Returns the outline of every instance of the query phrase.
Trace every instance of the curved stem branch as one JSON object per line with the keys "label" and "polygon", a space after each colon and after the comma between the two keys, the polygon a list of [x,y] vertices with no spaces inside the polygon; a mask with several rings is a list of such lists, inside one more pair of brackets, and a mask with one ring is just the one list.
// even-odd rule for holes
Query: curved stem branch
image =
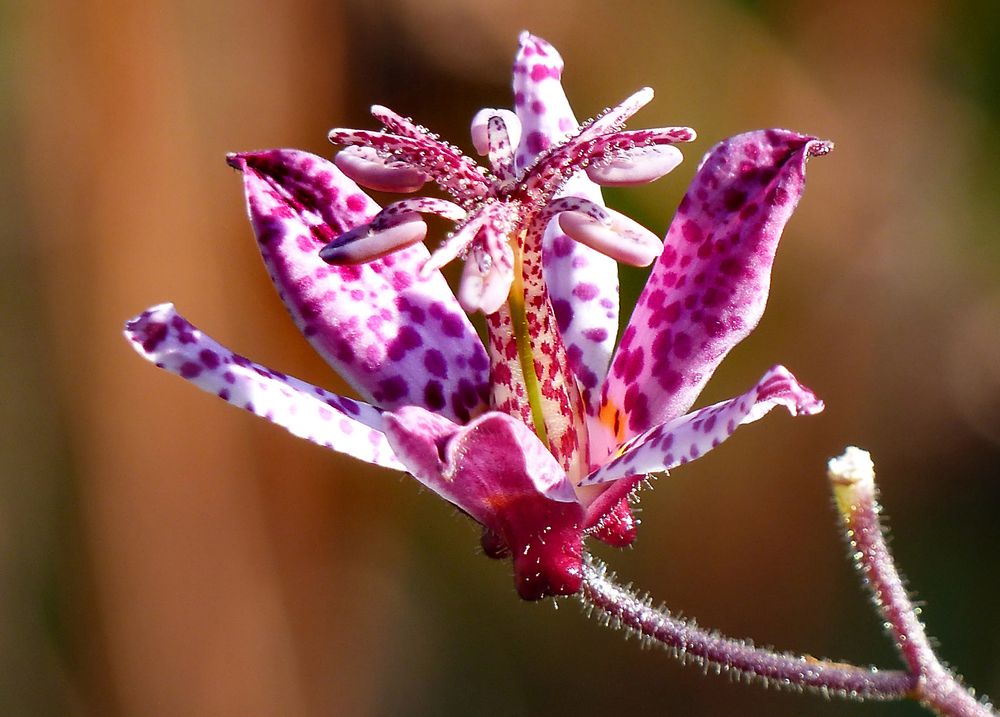
{"label": "curved stem branch", "polygon": [[588,556],[584,563],[584,583],[580,595],[584,603],[597,609],[622,625],[668,648],[679,658],[740,675],[767,685],[803,690],[807,689],[821,692],[826,695],[865,699],[894,700],[912,696],[917,680],[916,676],[898,671],[887,671],[822,660],[807,656],[776,652],[755,646],[749,642],[723,636],[671,615],[665,609],[652,607],[648,600],[617,584],[602,563]]}
{"label": "curved stem branch", "polygon": [[989,717],[996,714],[988,703],[978,701],[951,671],[942,665],[933,649],[888,548],[879,517],[881,510],[877,500],[873,463],[868,453],[852,446],[842,456],[830,461],[828,475],[833,485],[836,502],[842,517],[857,568],[864,578],[887,629],[909,670],[916,678],[914,697],[937,714],[952,717]]}

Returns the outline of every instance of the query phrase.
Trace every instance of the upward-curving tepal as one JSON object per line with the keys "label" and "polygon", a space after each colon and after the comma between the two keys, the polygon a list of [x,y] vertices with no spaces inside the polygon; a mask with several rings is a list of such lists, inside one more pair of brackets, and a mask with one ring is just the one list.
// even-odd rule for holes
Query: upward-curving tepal
{"label": "upward-curving tepal", "polygon": [[[524,32],[514,63],[514,109],[483,109],[472,119],[472,146],[489,161],[485,168],[416,123],[378,105],[371,109],[382,130],[333,129],[329,138],[343,147],[333,161],[292,149],[234,153],[227,161],[242,173],[250,219],[270,277],[303,335],[360,396],[342,397],[249,361],[212,341],[167,304],[152,307],[126,324],[126,335],[140,355],[209,392],[321,445],[388,468],[405,471],[482,525],[484,548],[491,557],[511,556],[517,590],[525,600],[578,592],[585,574],[583,540],[588,536],[619,546],[632,543],[636,529],[627,500],[642,478],[696,459],[779,404],[795,415],[820,412],[822,403],[781,365],[767,370],[759,382],[737,398],[689,412],[720,361],[757,325],[764,309],[778,238],[803,192],[807,159],[827,153],[831,144],[792,131],[767,130],[738,135],[713,146],[702,162],[663,241],[635,221],[604,205],[600,186],[642,184],[658,179],[682,162],[678,145],[696,138],[686,127],[625,130],[625,123],[654,97],[647,87],[582,126],[574,117],[560,84],[563,61],[551,45]],[[619,330],[617,261],[654,268],[616,347]],[[447,196],[407,197],[381,208],[360,188],[412,194],[429,182]],[[423,214],[436,214],[456,224],[454,230],[429,252]],[[456,298],[439,269],[456,258],[465,262]],[[485,313],[489,339],[484,347],[466,314]]]}

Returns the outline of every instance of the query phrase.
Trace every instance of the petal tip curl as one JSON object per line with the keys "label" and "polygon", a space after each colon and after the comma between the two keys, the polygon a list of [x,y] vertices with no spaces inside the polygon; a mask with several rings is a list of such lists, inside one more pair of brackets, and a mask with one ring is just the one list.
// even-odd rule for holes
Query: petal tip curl
{"label": "petal tip curl", "polygon": [[164,302],[150,307],[125,323],[123,333],[125,337],[137,352],[145,356],[153,353],[161,342],[166,338],[169,320],[175,313],[175,305],[170,302]]}
{"label": "petal tip curl", "polygon": [[245,161],[241,157],[240,153],[232,152],[226,153],[226,162],[229,166],[241,172],[245,165]]}
{"label": "petal tip curl", "polygon": [[835,147],[835,143],[833,141],[814,138],[807,143],[806,148],[806,157],[817,157],[824,156],[832,152]]}
{"label": "petal tip curl", "polygon": [[563,61],[560,55],[553,45],[544,39],[534,34],[527,30],[523,30],[519,35],[518,40],[518,57],[525,57],[533,55],[537,55],[545,57],[552,61],[553,65],[561,69],[563,65]]}

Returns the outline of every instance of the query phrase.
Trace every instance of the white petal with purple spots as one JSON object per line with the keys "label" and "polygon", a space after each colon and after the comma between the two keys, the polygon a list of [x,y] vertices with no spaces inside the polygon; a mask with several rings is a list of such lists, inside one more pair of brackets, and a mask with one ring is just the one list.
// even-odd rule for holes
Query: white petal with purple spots
{"label": "white petal with purple spots", "polygon": [[618,443],[687,411],[726,354],[754,329],[763,312],[769,290],[771,269],[780,236],[804,189],[806,160],[829,151],[830,144],[782,129],[745,133],[721,143],[708,152],[667,233],[662,252],[639,299],[617,350],[602,390],[600,414],[605,425],[615,425]]}
{"label": "white petal with purple spots", "polygon": [[823,410],[823,403],[807,388],[799,383],[789,371],[780,365],[767,372],[751,390],[739,397],[710,406],[647,430],[619,449],[618,455],[583,480],[580,485],[591,485],[643,474],[665,471],[698,458],[717,446],[733,434],[738,426],[756,421],[777,406],[784,406],[793,415],[812,415]]}
{"label": "white petal with purple spots", "polygon": [[329,161],[291,149],[233,155],[229,162],[243,172],[250,215],[268,272],[296,323],[315,348],[365,399],[387,409],[405,405],[419,405],[463,422],[485,410],[488,393],[488,359],[483,344],[440,273],[417,274],[429,255],[424,245],[415,245],[359,266],[328,266],[318,252],[337,236],[371,221],[380,208]]}
{"label": "white petal with purple spots", "polygon": [[395,456],[384,435],[381,412],[370,405],[331,393],[307,383],[266,368],[232,352],[204,334],[176,312],[173,304],[162,304],[150,308],[126,324],[125,336],[139,354],[156,365],[189,381],[205,391],[285,428],[294,435],[370,463],[399,470],[406,470]]}
{"label": "white petal with purple spots", "polygon": [[[599,385],[605,375],[616,338],[619,318],[618,271],[614,260],[572,240],[563,233],[556,221],[550,221],[543,238],[543,271],[549,294],[571,366],[581,386],[588,412],[592,412],[596,406]],[[577,128],[577,122],[560,83],[563,62],[555,48],[540,38],[523,32],[514,66],[515,109],[522,126],[522,138],[516,154],[516,167],[523,170],[542,152],[560,141]],[[581,172],[570,179],[558,196],[579,196],[603,206],[601,190]]]}

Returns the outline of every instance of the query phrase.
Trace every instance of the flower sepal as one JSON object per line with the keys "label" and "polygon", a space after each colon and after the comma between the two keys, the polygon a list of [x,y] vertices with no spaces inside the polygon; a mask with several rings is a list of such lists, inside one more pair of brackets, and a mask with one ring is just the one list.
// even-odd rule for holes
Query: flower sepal
{"label": "flower sepal", "polygon": [[[601,510],[596,511],[588,510],[584,525],[587,526],[590,520],[597,520],[595,524],[585,528],[587,534],[613,547],[622,548],[632,546],[637,536],[638,521],[632,512],[627,494],[615,503],[612,503],[610,508],[604,509],[606,502],[602,503]],[[593,518],[598,514],[600,518]]]}
{"label": "flower sepal", "polygon": [[579,503],[561,503],[529,496],[519,496],[497,513],[501,533],[512,555],[515,586],[520,597],[525,600],[535,600],[550,596],[570,595],[578,592],[582,582],[582,531],[583,511]]}
{"label": "flower sepal", "polygon": [[521,598],[532,600],[547,596],[573,594],[579,589],[582,576],[582,537],[583,509],[563,469],[527,425],[505,414],[490,411],[464,427],[413,405],[384,415],[386,435],[398,458],[416,479],[482,524],[488,532],[483,547],[493,558],[511,554],[516,587]]}

